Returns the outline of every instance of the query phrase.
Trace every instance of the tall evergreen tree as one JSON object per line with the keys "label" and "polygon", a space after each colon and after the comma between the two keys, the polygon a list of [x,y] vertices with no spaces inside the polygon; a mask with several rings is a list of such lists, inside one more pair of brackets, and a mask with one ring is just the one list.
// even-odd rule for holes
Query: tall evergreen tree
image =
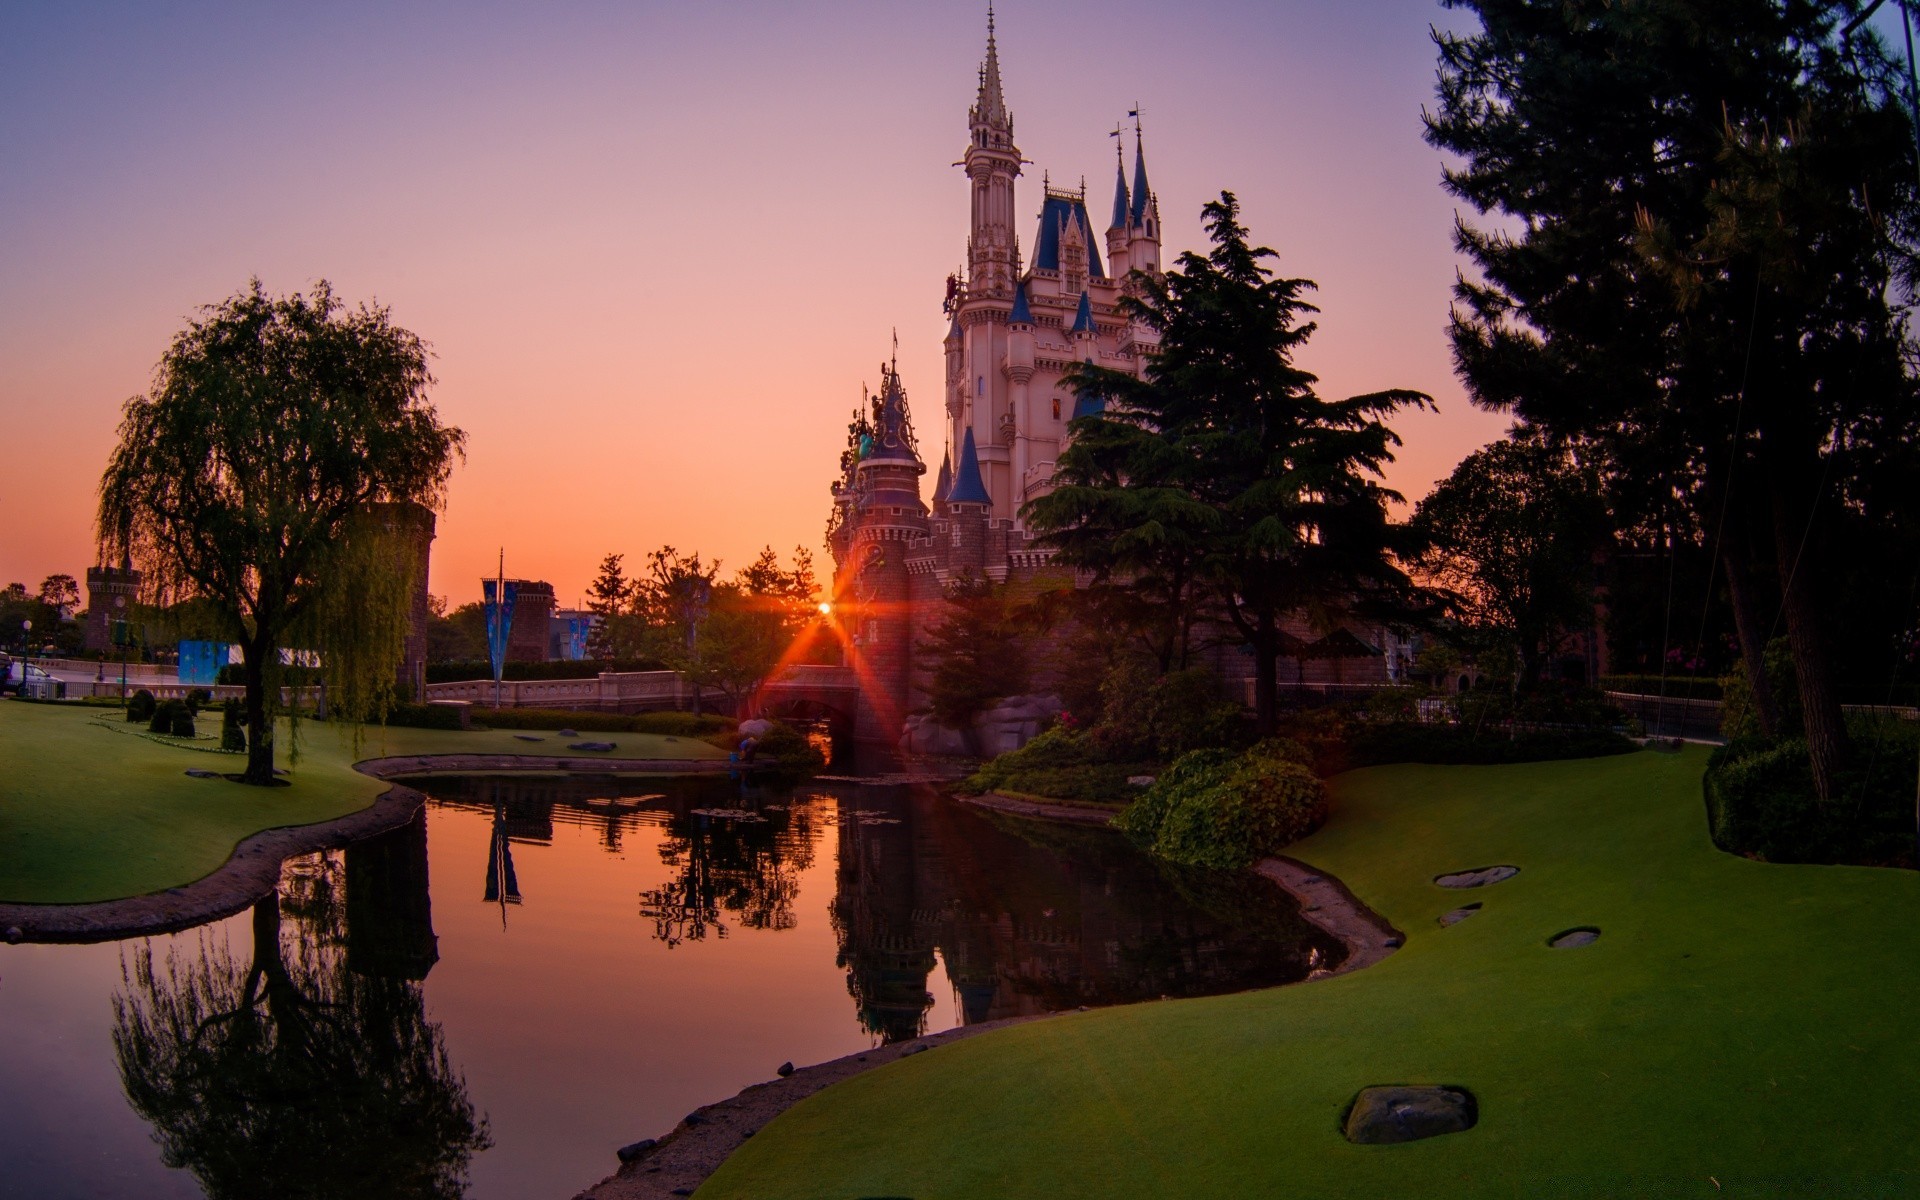
{"label": "tall evergreen tree", "polygon": [[1479,32],[1439,35],[1439,108],[1426,117],[1429,142],[1460,157],[1446,172],[1447,187],[1497,223],[1458,226],[1457,241],[1479,272],[1459,282],[1451,332],[1459,371],[1478,405],[1509,411],[1556,436],[1585,439],[1606,453],[1624,524],[1654,524],[1708,541],[1721,562],[1749,681],[1771,721],[1763,651],[1776,609],[1791,639],[1818,792],[1826,799],[1847,744],[1828,647],[1831,608],[1824,552],[1856,474],[1915,434],[1914,386],[1902,363],[1914,271],[1914,150],[1889,61],[1871,37],[1842,46],[1834,31],[1859,5],[1752,0],[1446,0],[1480,18]]}
{"label": "tall evergreen tree", "polygon": [[1140,292],[1122,303],[1160,337],[1142,378],[1085,364],[1069,382],[1107,399],[1107,410],[1073,422],[1073,443],[1062,457],[1063,487],[1025,507],[1026,519],[1051,543],[1117,578],[1141,578],[1173,600],[1176,572],[1192,571],[1227,626],[1251,649],[1256,665],[1256,717],[1263,733],[1277,724],[1277,666],[1290,641],[1282,626],[1288,614],[1381,610],[1409,595],[1408,581],[1393,557],[1412,548],[1405,529],[1388,521],[1387,504],[1400,498],[1378,480],[1398,439],[1382,419],[1404,406],[1430,403],[1420,391],[1396,389],[1331,401],[1315,393],[1316,378],[1292,359],[1316,329],[1306,295],[1313,281],[1275,277],[1263,261],[1277,256],[1271,249],[1249,245],[1235,196],[1226,191],[1202,210],[1213,248],[1205,255],[1187,252],[1162,279],[1134,276]]}
{"label": "tall evergreen tree", "polygon": [[633,648],[630,628],[635,584],[625,576],[622,555],[609,553],[604,557],[598,573],[588,588],[587,607],[596,619],[588,638],[587,651],[590,658],[612,661],[629,655]]}

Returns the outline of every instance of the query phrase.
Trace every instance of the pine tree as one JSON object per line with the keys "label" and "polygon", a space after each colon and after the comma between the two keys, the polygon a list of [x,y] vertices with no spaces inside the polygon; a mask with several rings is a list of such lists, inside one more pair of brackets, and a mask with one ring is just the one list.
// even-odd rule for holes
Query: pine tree
{"label": "pine tree", "polygon": [[1510,412],[1557,437],[1585,440],[1605,454],[1622,525],[1641,523],[1709,544],[1721,561],[1749,680],[1765,723],[1774,710],[1763,662],[1774,593],[1793,648],[1818,793],[1826,799],[1847,745],[1828,644],[1833,600],[1822,588],[1835,569],[1822,558],[1856,479],[1917,432],[1903,323],[1914,274],[1914,150],[1888,59],[1871,37],[1840,45],[1834,29],[1856,6],[1748,0],[1451,1],[1479,16],[1479,33],[1440,35],[1439,109],[1427,117],[1429,141],[1460,158],[1446,173],[1448,188],[1498,224],[1458,227],[1458,242],[1479,270],[1459,283],[1451,333],[1460,372],[1477,404]]}
{"label": "pine tree", "polygon": [[1141,378],[1085,365],[1069,376],[1071,385],[1107,397],[1107,411],[1074,421],[1063,490],[1026,506],[1026,518],[1049,542],[1116,580],[1135,580],[1174,617],[1188,593],[1180,584],[1187,571],[1203,587],[1222,621],[1254,654],[1257,725],[1268,733],[1277,725],[1277,665],[1290,640],[1281,626],[1287,615],[1305,610],[1385,613],[1410,601],[1411,588],[1393,555],[1412,546],[1404,528],[1388,521],[1387,504],[1400,498],[1378,481],[1398,439],[1382,419],[1405,406],[1430,402],[1421,392],[1397,388],[1337,401],[1315,393],[1316,377],[1295,365],[1292,357],[1314,332],[1307,279],[1276,278],[1264,263],[1274,251],[1249,245],[1236,198],[1227,191],[1202,209],[1213,248],[1205,255],[1187,252],[1163,279],[1135,276],[1141,295],[1122,301],[1128,311],[1159,334],[1159,347]]}
{"label": "pine tree", "polygon": [[633,584],[624,576],[623,555],[609,553],[604,557],[598,574],[589,586],[587,606],[596,619],[588,637],[587,652],[590,658],[608,662],[631,656],[632,648],[629,627],[633,597]]}

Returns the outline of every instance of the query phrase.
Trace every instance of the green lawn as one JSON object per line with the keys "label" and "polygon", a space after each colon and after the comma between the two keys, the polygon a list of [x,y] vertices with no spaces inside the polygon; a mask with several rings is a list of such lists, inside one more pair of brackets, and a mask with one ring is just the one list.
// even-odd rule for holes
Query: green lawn
{"label": "green lawn", "polygon": [[[1911,1100],[1920,1072],[1920,873],[1758,864],[1717,852],[1706,837],[1699,781],[1706,753],[1688,752],[1501,767],[1384,766],[1337,778],[1332,821],[1294,851],[1337,875],[1409,936],[1405,948],[1373,968],[1320,982],[1239,995],[1064,1015],[937,1049],[843,1083],[791,1109],[755,1136],[697,1193],[701,1198],[1000,1197],[1887,1197],[1920,1195],[1920,1122]],[[1342,1109],[1363,1085],[1416,1082],[1466,1085],[1479,1096],[1481,1123],[1469,1132],[1397,1146],[1351,1146],[1338,1132]],[[1466,893],[1433,886],[1437,873],[1501,863],[1522,867],[1516,879]],[[1549,950],[1546,939],[1577,924],[1602,927],[1601,941],[1584,949]],[[1485,910],[1447,930],[1435,918],[1472,899]]]}
{"label": "green lawn", "polygon": [[[352,762],[388,755],[471,753],[570,755],[565,742],[548,733],[540,744],[517,740],[510,731],[463,732],[367,728],[356,747],[348,731],[312,723],[303,725],[299,760],[288,761],[289,735],[281,728],[279,765],[289,769],[290,788],[261,789],[185,776],[187,768],[239,771],[241,758],[152,740],[113,710],[0,701],[0,902],[57,903],[117,899],[188,883],[220,867],[240,840],[259,830],[331,819],[368,806],[389,785],[351,770]],[[719,758],[725,754],[704,742],[642,734],[585,734],[618,744],[617,756],[649,758]],[[218,716],[202,716],[202,729],[218,730]]]}

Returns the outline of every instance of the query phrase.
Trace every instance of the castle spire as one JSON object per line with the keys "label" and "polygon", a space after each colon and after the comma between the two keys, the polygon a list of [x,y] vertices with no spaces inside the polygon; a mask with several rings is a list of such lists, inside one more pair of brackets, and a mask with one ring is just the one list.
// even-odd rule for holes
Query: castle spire
{"label": "castle spire", "polygon": [[1123,150],[1120,140],[1122,130],[1118,123],[1110,135],[1115,138],[1116,154],[1116,185],[1109,229],[1125,229],[1129,220],[1129,194],[1126,181]]}
{"label": "castle spire", "polygon": [[994,13],[990,3],[988,10],[988,34],[985,58],[981,69],[978,97],[972,114],[974,122],[998,129],[1010,130],[1010,117],[1003,98],[995,35]]}
{"label": "castle spire", "polygon": [[1139,109],[1137,105],[1129,114],[1135,120],[1136,146],[1135,175],[1132,190],[1130,216],[1131,223],[1139,227],[1150,214],[1151,196],[1144,163],[1144,144],[1141,130]]}

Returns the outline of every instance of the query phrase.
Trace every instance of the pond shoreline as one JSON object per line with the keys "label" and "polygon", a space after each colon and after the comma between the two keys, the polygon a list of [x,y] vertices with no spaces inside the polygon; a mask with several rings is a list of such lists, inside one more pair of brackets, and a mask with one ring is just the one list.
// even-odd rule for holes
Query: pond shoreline
{"label": "pond shoreline", "polygon": [[[574,1195],[573,1200],[666,1200],[691,1194],[754,1133],[794,1104],[840,1081],[937,1046],[1009,1026],[1065,1015],[1063,1011],[968,1025],[799,1068],[786,1077],[747,1087],[732,1097],[699,1108],[603,1181]],[[1309,975],[1301,984],[1356,971],[1380,962],[1404,943],[1404,935],[1359,899],[1339,880],[1291,857],[1275,856],[1256,863],[1252,869],[1294,897],[1304,918],[1341,942],[1348,951],[1339,966]],[[1105,827],[1113,814],[1084,806],[1053,804],[990,793],[972,797],[950,797],[963,804],[1026,818]]]}
{"label": "pond shoreline", "polygon": [[[401,827],[414,820],[428,799],[422,792],[397,782],[365,808],[327,821],[261,830],[241,840],[221,867],[193,882],[156,892],[113,900],[68,904],[0,903],[0,933],[9,942],[83,944],[170,933],[229,917],[257,903],[278,886],[282,864],[291,857],[344,846]],[[724,760],[596,759],[490,754],[390,756],[355,763],[355,770],[378,779],[395,780],[410,776],[467,771],[559,772],[570,774],[610,773],[660,775],[721,772],[729,766]]]}

